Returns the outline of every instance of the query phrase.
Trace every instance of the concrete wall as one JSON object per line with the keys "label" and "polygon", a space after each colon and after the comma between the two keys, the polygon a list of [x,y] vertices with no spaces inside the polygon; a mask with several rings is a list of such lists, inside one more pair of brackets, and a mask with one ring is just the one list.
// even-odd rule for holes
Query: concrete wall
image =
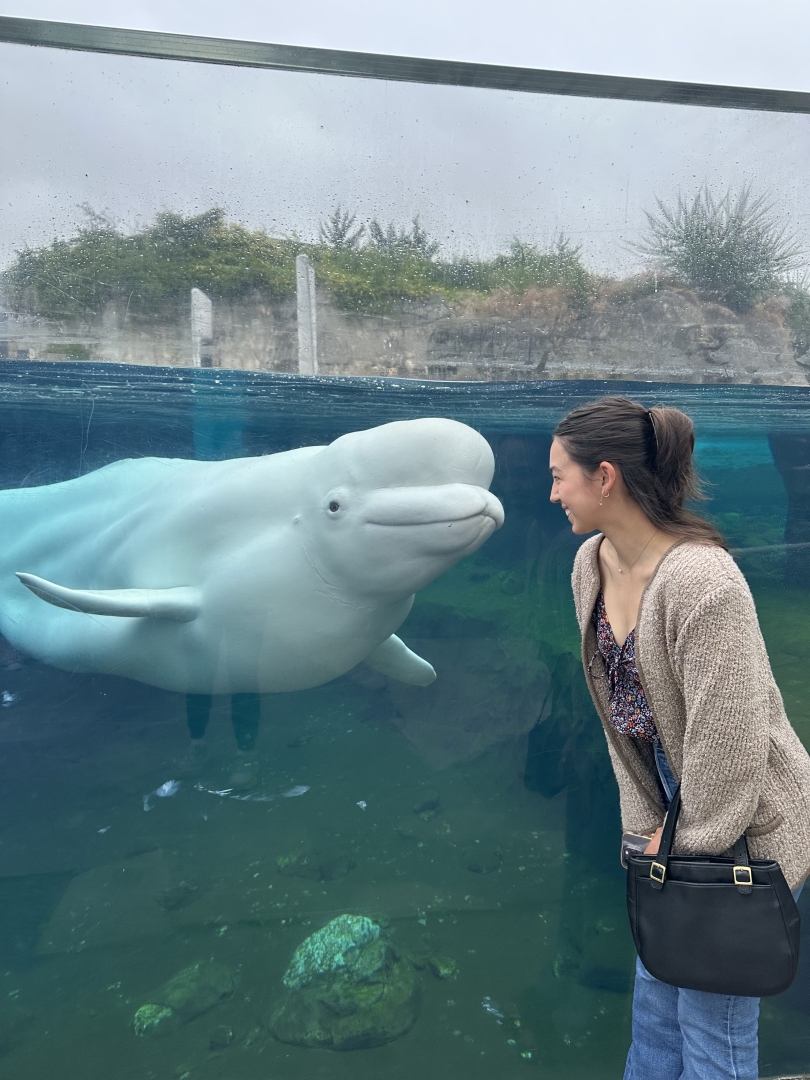
{"label": "concrete wall", "polygon": [[[368,375],[458,380],[567,379],[571,378],[791,385],[805,385],[810,379],[810,366],[795,351],[777,306],[743,317],[717,305],[701,302],[688,290],[666,289],[637,297],[605,297],[582,316],[572,316],[553,289],[520,298],[505,296],[489,298],[474,308],[450,305],[439,297],[418,303],[403,302],[397,310],[384,316],[349,315],[336,309],[322,293],[318,305],[318,359],[321,374]],[[192,350],[189,315],[163,312],[148,320],[109,307],[94,321],[57,323],[26,316],[0,315],[0,358],[61,359],[94,359],[145,365],[191,365]],[[298,371],[295,297],[275,302],[259,300],[214,306],[214,355],[217,366],[257,370]]]}

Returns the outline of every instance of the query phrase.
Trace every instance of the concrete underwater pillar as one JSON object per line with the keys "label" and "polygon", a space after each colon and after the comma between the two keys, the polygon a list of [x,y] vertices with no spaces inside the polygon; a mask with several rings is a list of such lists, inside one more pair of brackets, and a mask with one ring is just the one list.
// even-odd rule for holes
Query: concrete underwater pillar
{"label": "concrete underwater pillar", "polygon": [[[226,395],[224,388],[215,390],[207,379],[203,379],[194,398],[193,413],[193,429],[194,455],[197,460],[219,460],[238,457],[245,455],[244,438],[244,393],[231,386]],[[191,289],[191,318],[192,364],[194,368],[211,368],[216,366],[213,345],[213,308],[211,299],[200,289]]]}
{"label": "concrete underwater pillar", "polygon": [[317,348],[316,298],[314,270],[307,256],[300,253],[296,258],[297,313],[298,339],[298,366],[299,374],[312,375],[318,374]]}
{"label": "concrete underwater pillar", "polygon": [[191,288],[191,322],[192,366],[197,367],[214,367],[213,342],[213,308],[211,299],[201,290],[197,288]]}

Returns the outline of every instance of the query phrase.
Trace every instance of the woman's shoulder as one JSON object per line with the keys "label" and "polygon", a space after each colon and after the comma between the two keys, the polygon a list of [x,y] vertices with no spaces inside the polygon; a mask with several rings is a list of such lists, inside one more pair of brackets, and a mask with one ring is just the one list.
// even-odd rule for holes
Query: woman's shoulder
{"label": "woman's shoulder", "polygon": [[691,607],[713,593],[724,589],[739,590],[749,594],[748,585],[732,555],[719,545],[689,541],[684,541],[676,544],[664,555],[652,582],[652,591],[666,594],[668,602],[676,601],[681,606]]}

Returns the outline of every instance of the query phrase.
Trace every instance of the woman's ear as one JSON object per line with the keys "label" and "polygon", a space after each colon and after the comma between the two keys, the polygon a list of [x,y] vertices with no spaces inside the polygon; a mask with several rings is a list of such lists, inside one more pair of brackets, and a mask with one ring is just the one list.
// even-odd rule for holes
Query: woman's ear
{"label": "woman's ear", "polygon": [[603,496],[609,496],[610,492],[614,489],[617,479],[617,471],[611,463],[607,462],[602,462],[599,467],[598,471],[598,475],[601,485]]}

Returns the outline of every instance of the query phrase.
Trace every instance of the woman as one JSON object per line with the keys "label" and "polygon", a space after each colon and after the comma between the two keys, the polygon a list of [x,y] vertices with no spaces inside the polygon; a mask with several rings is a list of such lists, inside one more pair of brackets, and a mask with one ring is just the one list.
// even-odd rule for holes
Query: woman
{"label": "woman", "polygon": [[[551,450],[552,501],[561,505],[576,535],[598,531],[577,552],[572,581],[587,680],[605,731],[619,790],[624,831],[651,837],[646,853],[657,853],[665,812],[677,783],[681,783],[682,809],[676,834],[675,851],[723,855],[745,831],[753,857],[777,859],[795,896],[810,872],[810,758],[789,723],[771,671],[750,591],[717,530],[684,507],[687,498],[699,495],[692,468],[693,424],[683,412],[668,408],[647,409],[626,399],[611,396],[574,410],[557,427]],[[652,977],[637,960],[632,1041],[624,1080],[756,1080],[759,1000],[675,988]]]}

